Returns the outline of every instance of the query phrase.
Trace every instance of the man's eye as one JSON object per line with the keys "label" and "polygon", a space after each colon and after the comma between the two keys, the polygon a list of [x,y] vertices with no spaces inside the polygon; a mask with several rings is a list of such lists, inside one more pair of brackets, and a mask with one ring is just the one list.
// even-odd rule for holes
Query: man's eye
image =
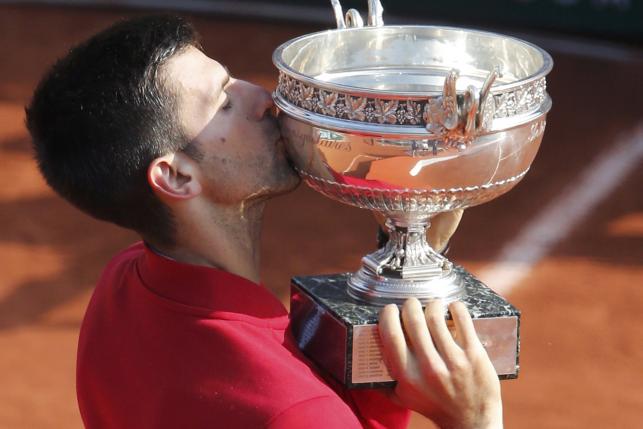
{"label": "man's eye", "polygon": [[222,110],[229,110],[232,106],[231,102],[231,98],[228,96],[227,95],[226,100],[222,108]]}

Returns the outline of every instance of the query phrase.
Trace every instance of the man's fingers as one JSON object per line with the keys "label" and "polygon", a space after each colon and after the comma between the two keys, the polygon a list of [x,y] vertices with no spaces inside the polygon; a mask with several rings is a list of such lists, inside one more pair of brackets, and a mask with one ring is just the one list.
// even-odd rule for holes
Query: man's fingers
{"label": "man's fingers", "polygon": [[436,347],[438,351],[448,366],[460,359],[462,355],[462,351],[456,343],[448,329],[445,318],[445,309],[441,300],[433,300],[427,304],[426,311],[426,317],[430,332]]}
{"label": "man's fingers", "polygon": [[404,335],[400,320],[399,311],[395,304],[389,304],[383,308],[380,312],[378,328],[381,341],[382,341],[382,349],[385,361],[392,377],[397,380],[406,370],[409,357],[409,352]]}
{"label": "man's fingers", "polygon": [[411,346],[415,357],[420,363],[425,371],[428,370],[436,371],[441,369],[444,364],[434,345],[428,328],[426,319],[420,302],[415,298],[410,298],[405,301],[402,311],[402,318],[406,335]]}
{"label": "man's fingers", "polygon": [[462,217],[463,211],[462,209],[455,210],[441,213],[435,216],[431,220],[431,226],[428,230],[427,238],[432,247],[438,251],[442,251],[449,241],[449,240],[456,230]]}
{"label": "man's fingers", "polygon": [[473,322],[464,303],[458,301],[450,304],[449,308],[456,330],[457,338],[463,349],[467,350],[471,350],[482,346],[475,331]]}

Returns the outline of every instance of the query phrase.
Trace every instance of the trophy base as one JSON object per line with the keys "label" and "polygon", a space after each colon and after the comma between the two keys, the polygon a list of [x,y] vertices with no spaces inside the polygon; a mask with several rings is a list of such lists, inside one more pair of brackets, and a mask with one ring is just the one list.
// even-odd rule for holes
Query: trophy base
{"label": "trophy base", "polygon": [[[348,388],[364,388],[389,387],[395,384],[383,361],[377,325],[378,316],[381,306],[368,304],[351,297],[348,292],[348,281],[351,274],[334,274],[317,276],[293,277],[291,285],[291,329],[300,349],[314,362]],[[454,270],[462,279],[466,291],[461,299],[467,306],[472,317],[476,331],[501,379],[517,378],[519,370],[519,335],[520,311],[462,268],[454,265]]]}
{"label": "trophy base", "polygon": [[364,303],[382,306],[392,303],[401,304],[409,298],[414,297],[425,303],[434,299],[440,299],[446,304],[463,298],[466,292],[461,277],[455,271],[451,270],[445,275],[427,280],[386,278],[377,275],[363,268],[348,277],[348,293],[359,301]]}

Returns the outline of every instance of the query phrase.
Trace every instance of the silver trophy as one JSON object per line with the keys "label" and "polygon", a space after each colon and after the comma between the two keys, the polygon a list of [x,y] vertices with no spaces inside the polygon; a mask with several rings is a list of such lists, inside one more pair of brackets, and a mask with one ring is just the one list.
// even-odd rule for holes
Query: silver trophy
{"label": "silver trophy", "polygon": [[379,356],[375,325],[380,305],[415,297],[424,302],[436,298],[464,301],[475,319],[474,323],[501,378],[516,377],[518,370],[519,312],[502,298],[430,247],[425,232],[436,213],[483,204],[507,192],[526,175],[542,140],[551,100],[546,91],[545,77],[554,65],[550,56],[535,45],[501,34],[448,27],[426,26],[384,26],[380,1],[370,0],[367,25],[353,8],[344,15],[338,1],[332,1],[338,29],[305,35],[282,44],[274,53],[273,60],[279,71],[279,83],[274,95],[287,148],[296,169],[308,185],[330,198],[355,206],[380,212],[387,217],[390,239],[384,247],[364,257],[358,272],[346,275],[293,278],[292,325],[301,348],[348,386],[372,386],[391,381]]}

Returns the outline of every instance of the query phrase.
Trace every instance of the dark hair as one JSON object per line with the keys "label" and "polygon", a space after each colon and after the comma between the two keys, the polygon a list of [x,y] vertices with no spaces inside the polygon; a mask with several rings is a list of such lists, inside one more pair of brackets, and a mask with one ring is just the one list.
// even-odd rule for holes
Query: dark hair
{"label": "dark hair", "polygon": [[174,223],[170,210],[153,193],[147,181],[147,170],[151,161],[162,155],[186,148],[189,144],[178,121],[174,91],[165,83],[159,70],[166,60],[189,46],[200,48],[197,34],[190,24],[177,16],[159,15],[123,21],[99,33],[73,49],[55,64],[39,84],[26,111],[27,125],[32,136],[38,165],[47,182],[57,193],[88,214],[136,231],[146,239],[162,244],[172,244],[174,240]]}

